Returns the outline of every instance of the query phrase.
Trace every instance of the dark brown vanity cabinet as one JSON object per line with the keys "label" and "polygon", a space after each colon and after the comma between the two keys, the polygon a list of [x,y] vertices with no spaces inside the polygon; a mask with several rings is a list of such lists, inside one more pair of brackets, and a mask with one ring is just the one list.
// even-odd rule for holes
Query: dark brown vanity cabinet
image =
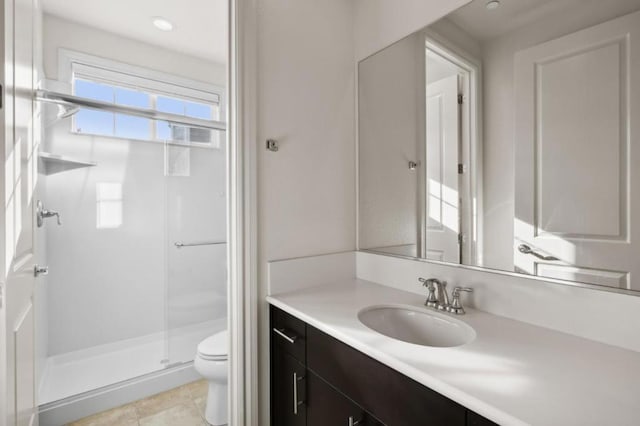
{"label": "dark brown vanity cabinet", "polygon": [[455,426],[489,426],[495,424],[443,396],[277,308],[271,306],[271,426],[375,426],[379,425],[396,426],[438,425]]}

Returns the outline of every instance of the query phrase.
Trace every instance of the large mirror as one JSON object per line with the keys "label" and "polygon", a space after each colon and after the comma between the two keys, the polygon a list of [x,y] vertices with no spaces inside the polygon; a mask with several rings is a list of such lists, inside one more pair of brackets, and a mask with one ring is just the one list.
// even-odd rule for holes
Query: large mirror
{"label": "large mirror", "polygon": [[475,0],[438,21],[361,61],[358,68],[359,162],[359,249],[395,255],[488,268],[625,291],[640,290],[640,0]]}

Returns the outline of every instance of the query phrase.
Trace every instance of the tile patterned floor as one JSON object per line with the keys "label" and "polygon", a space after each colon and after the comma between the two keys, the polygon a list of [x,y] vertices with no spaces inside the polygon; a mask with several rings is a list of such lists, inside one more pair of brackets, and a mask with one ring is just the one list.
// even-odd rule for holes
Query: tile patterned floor
{"label": "tile patterned floor", "polygon": [[207,389],[207,384],[206,380],[200,380],[138,401],[81,419],[66,426],[206,426],[209,424],[204,419],[204,411],[206,403]]}

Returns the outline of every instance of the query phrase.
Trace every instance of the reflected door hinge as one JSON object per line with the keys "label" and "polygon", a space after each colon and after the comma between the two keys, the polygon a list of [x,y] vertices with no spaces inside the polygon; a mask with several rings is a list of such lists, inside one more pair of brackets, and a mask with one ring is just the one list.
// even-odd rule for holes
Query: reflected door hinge
{"label": "reflected door hinge", "polygon": [[465,240],[464,236],[465,235],[461,233],[459,234],[458,235],[458,244],[461,245],[463,244]]}
{"label": "reflected door hinge", "polygon": [[458,104],[461,105],[464,103],[464,95],[460,94],[458,94]]}
{"label": "reflected door hinge", "polygon": [[464,164],[458,164],[458,174],[462,174],[466,172],[466,165]]}

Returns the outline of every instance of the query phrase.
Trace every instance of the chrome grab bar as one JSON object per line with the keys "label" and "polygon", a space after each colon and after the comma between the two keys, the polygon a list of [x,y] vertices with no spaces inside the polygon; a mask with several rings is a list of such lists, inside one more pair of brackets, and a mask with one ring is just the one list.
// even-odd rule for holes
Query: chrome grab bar
{"label": "chrome grab bar", "polygon": [[221,245],[226,244],[226,241],[219,241],[217,242],[213,241],[193,242],[189,243],[179,242],[179,241],[174,243],[174,244],[176,248],[189,247],[198,246],[217,245]]}
{"label": "chrome grab bar", "polygon": [[519,244],[518,249],[521,253],[525,254],[529,254],[534,256],[542,260],[549,261],[556,261],[561,260],[553,256],[545,256],[540,254],[536,252],[529,246],[525,244]]}

